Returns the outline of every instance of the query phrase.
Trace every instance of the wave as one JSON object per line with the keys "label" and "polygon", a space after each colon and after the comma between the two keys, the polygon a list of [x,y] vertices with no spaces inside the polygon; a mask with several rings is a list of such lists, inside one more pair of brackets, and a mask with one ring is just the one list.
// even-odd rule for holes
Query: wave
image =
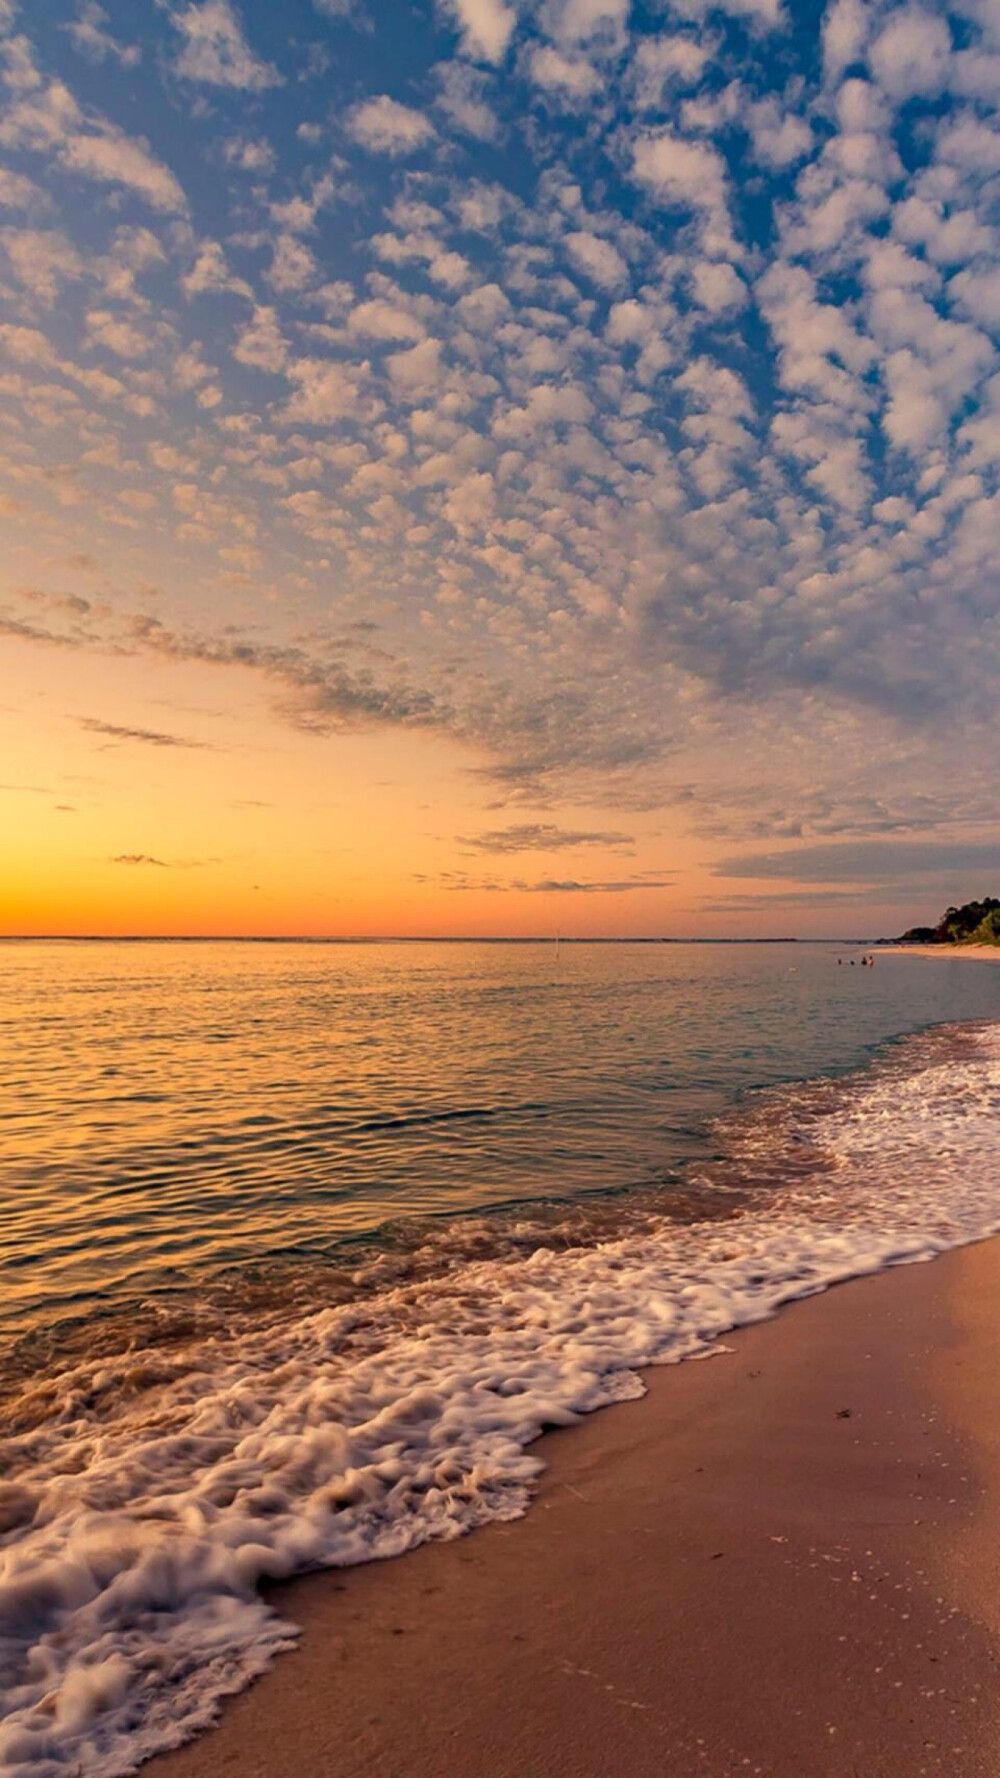
{"label": "wave", "polygon": [[865,1074],[770,1092],[719,1128],[721,1156],[691,1179],[692,1203],[715,1207],[687,1224],[657,1210],[655,1195],[594,1210],[593,1224],[531,1246],[527,1239],[452,1236],[445,1261],[406,1273],[387,1256],[363,1265],[349,1300],[310,1306],[275,1301],[265,1326],[192,1330],[188,1338],[111,1353],[27,1383],[0,1449],[0,1672],[7,1713],[0,1731],[0,1768],[17,1778],[119,1778],[156,1751],[181,1744],[296,1637],[261,1597],[261,1584],[305,1570],[382,1558],[524,1512],[542,1460],[530,1448],[543,1430],[643,1392],[639,1367],[706,1354],[718,1335],[849,1277],[933,1255],[1000,1230],[1000,1025],[950,1027],[903,1042]]}

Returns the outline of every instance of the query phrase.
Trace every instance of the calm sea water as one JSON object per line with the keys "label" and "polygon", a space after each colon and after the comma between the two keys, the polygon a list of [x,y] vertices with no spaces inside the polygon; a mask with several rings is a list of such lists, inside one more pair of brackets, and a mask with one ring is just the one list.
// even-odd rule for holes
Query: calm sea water
{"label": "calm sea water", "polygon": [[828,946],[183,945],[31,943],[0,946],[0,1099],[3,1188],[0,1213],[0,1768],[12,1778],[124,1778],[146,1757],[195,1733],[296,1636],[269,1606],[264,1582],[304,1570],[387,1557],[528,1509],[542,1430],[642,1392],[640,1367],[706,1353],[718,1335],[840,1280],[1000,1232],[1000,967],[882,955],[871,971]]}
{"label": "calm sea water", "polygon": [[675,1184],[685,1162],[711,1149],[710,1119],[752,1087],[851,1069],[887,1040],[938,1021],[995,1017],[1000,1007],[1000,968],[882,955],[873,971],[849,966],[854,950],[803,944],[762,946],[137,943],[78,942],[0,945],[0,1140],[5,1188],[0,1229],[0,1337],[136,1299],[170,1302],[223,1273],[334,1256],[360,1237],[397,1236],[399,1218],[449,1217],[537,1200]]}

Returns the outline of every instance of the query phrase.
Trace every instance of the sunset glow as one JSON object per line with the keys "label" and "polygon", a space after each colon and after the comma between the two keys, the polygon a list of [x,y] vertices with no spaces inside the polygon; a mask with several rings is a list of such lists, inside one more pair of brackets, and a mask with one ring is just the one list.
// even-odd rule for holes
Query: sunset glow
{"label": "sunset glow", "polygon": [[461,0],[397,11],[352,0],[22,5],[0,0],[5,96],[0,121],[1,448],[0,934],[859,936],[894,931],[996,880],[993,758],[998,422],[994,100],[1000,28],[981,0],[947,9],[694,0],[631,10],[625,0]]}

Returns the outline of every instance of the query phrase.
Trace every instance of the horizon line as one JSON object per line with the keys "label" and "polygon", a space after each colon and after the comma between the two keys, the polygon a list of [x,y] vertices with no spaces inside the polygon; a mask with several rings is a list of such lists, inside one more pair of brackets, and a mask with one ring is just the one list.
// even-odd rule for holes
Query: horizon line
{"label": "horizon line", "polygon": [[140,943],[189,944],[222,943],[324,945],[399,944],[523,944],[527,945],[640,944],[686,945],[807,944],[894,944],[895,939],[859,935],[805,936],[790,934],[776,936],[754,935],[750,936],[582,935],[545,934],[527,935],[417,935],[391,934],[361,935],[177,934],[109,934],[85,933],[44,933],[0,934],[0,943]]}

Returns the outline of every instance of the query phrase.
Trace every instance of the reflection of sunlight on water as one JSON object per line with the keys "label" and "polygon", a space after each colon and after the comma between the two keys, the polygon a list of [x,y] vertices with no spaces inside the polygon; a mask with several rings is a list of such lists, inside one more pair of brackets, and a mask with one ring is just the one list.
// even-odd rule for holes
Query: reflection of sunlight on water
{"label": "reflection of sunlight on water", "polygon": [[933,1018],[988,1014],[998,994],[976,971],[934,972],[888,957],[874,974],[838,970],[832,947],[573,946],[468,946],[120,945],[4,945],[0,1005],[4,1176],[9,1192],[0,1274],[0,1331],[17,1338],[56,1324],[60,1330],[21,1353],[38,1363],[52,1342],[83,1351],[90,1341],[119,1348],[125,1327],[161,1339],[323,1292],[330,1301],[356,1289],[355,1273],[382,1264],[412,1271],[502,1234],[459,1219],[502,1210],[503,1241],[544,1243],[597,1238],[603,1216],[621,1217],[623,1191],[639,1216],[645,1192],[668,1192],[681,1219],[696,1212],[685,1164],[710,1152],[705,1126],[742,1088],[855,1064],[868,1045]]}

